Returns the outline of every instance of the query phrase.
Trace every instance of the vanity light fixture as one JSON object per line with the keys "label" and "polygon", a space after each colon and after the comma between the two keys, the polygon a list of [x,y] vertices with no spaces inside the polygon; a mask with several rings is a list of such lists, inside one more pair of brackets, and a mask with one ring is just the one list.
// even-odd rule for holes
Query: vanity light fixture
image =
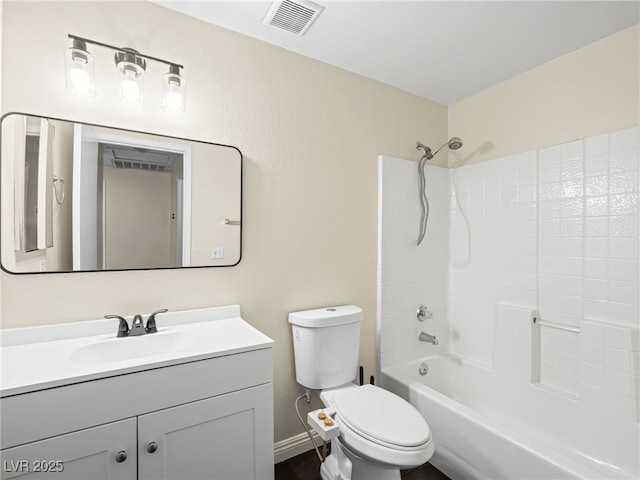
{"label": "vanity light fixture", "polygon": [[87,51],[86,42],[80,39],[73,38],[72,45],[65,53],[66,77],[66,84],[67,88],[76,93],[95,96],[96,94],[93,81],[94,75],[94,65],[93,56]]}
{"label": "vanity light fixture", "polygon": [[143,97],[144,75],[146,68],[146,62],[143,58],[139,56],[136,50],[126,48],[121,51],[115,53],[115,62],[118,70],[122,76],[119,93],[120,100],[133,103],[142,103]]}
{"label": "vanity light fixture", "polygon": [[169,70],[170,71],[163,76],[163,103],[162,108],[168,110],[185,111],[186,95],[186,81],[180,74],[179,66],[170,65]]}
{"label": "vanity light fixture", "polygon": [[120,100],[128,103],[139,104],[143,103],[144,77],[148,61],[153,61],[169,65],[169,72],[163,76],[163,90],[162,110],[185,111],[186,99],[186,82],[180,73],[180,69],[185,68],[182,65],[158,58],[143,54],[131,48],[122,48],[69,34],[68,35],[72,42],[72,46],[65,52],[66,66],[67,88],[77,93],[96,95],[93,80],[93,56],[87,51],[87,44],[103,47],[115,51],[114,60],[117,68],[121,75],[119,94]]}

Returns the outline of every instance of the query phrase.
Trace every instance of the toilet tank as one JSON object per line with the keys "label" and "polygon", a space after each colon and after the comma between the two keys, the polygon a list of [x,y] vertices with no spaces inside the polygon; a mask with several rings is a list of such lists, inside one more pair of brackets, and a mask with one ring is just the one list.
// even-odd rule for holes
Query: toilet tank
{"label": "toilet tank", "polygon": [[312,389],[325,389],[335,387],[352,381],[356,375],[358,359],[360,334],[360,323],[363,316],[361,308],[353,305],[344,305],[290,313],[288,319],[292,326],[296,380],[302,386]]}

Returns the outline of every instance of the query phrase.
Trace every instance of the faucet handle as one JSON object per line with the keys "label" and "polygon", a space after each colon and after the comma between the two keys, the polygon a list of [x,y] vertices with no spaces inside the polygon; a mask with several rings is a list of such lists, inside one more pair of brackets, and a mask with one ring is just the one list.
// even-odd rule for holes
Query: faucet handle
{"label": "faucet handle", "polygon": [[416,314],[416,316],[419,321],[424,321],[428,319],[432,319],[433,317],[433,313],[426,305],[422,305],[417,309]]}
{"label": "faucet handle", "polygon": [[130,330],[127,322],[125,318],[119,315],[105,315],[104,318],[107,319],[112,319],[114,318],[119,320],[119,324],[117,333],[117,337],[125,337],[129,336],[129,334]]}
{"label": "faucet handle", "polygon": [[156,333],[157,331],[156,323],[155,321],[155,317],[157,314],[164,313],[168,311],[168,309],[161,309],[152,313],[148,318],[145,330],[147,334],[148,333]]}

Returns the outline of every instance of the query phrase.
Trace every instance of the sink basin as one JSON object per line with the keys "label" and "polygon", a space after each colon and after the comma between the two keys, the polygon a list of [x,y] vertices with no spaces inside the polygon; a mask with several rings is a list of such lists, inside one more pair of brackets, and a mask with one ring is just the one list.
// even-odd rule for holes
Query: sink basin
{"label": "sink basin", "polygon": [[148,334],[139,336],[120,338],[115,337],[82,346],[75,350],[71,356],[71,362],[78,364],[90,364],[123,361],[169,353],[171,351],[188,347],[194,343],[195,337],[191,332],[173,331],[159,331],[158,333]]}

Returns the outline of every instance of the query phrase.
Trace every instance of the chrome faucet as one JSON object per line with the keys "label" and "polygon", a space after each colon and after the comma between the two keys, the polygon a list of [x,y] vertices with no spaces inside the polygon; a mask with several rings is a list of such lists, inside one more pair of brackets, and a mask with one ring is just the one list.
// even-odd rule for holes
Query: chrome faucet
{"label": "chrome faucet", "polygon": [[140,314],[136,314],[133,319],[131,328],[128,336],[137,336],[146,334],[146,331],[144,327],[143,320],[142,316]]}
{"label": "chrome faucet", "polygon": [[119,320],[119,324],[117,333],[117,337],[122,337],[137,336],[146,334],[157,333],[157,328],[155,318],[157,314],[164,313],[168,311],[167,309],[162,309],[154,312],[148,317],[146,327],[144,326],[142,317],[140,314],[136,314],[133,319],[131,328],[130,330],[126,319],[119,315],[105,315],[104,318],[109,319],[115,318]]}
{"label": "chrome faucet", "polygon": [[421,341],[433,344],[434,345],[438,345],[438,340],[436,336],[437,335],[431,335],[425,332],[420,332],[418,339]]}

